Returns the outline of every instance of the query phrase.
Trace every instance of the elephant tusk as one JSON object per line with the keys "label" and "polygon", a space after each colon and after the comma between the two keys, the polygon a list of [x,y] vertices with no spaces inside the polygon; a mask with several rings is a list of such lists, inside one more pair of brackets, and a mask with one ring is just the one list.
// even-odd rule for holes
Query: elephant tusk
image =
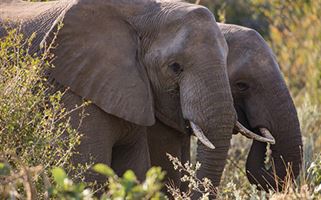
{"label": "elephant tusk", "polygon": [[264,137],[270,140],[271,140],[271,144],[275,144],[275,140],[271,133],[270,132],[267,128],[261,128],[259,129],[263,136]]}
{"label": "elephant tusk", "polygon": [[209,140],[205,135],[199,126],[198,126],[192,122],[190,122],[191,127],[195,135],[203,144],[211,149],[215,149],[215,147]]}
{"label": "elephant tusk", "polygon": [[235,129],[243,135],[251,139],[253,139],[262,142],[266,142],[271,144],[275,144],[275,140],[274,138],[268,130],[269,129],[263,128],[261,128],[259,129],[263,136],[263,137],[251,131],[244,127],[241,123],[237,121],[236,124]]}

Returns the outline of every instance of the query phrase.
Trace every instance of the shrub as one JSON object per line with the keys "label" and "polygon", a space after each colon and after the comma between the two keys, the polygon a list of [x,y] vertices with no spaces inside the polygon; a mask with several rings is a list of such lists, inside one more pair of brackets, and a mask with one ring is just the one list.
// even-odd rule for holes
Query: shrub
{"label": "shrub", "polygon": [[[42,55],[32,55],[28,52],[35,34],[30,38],[24,39],[22,34],[19,34],[17,30],[8,30],[8,35],[0,40],[0,46],[0,147],[1,161],[10,165],[12,175],[24,172],[29,176],[29,170],[39,172],[48,175],[48,170],[53,166],[64,167],[68,172],[72,170],[76,171],[78,170],[83,171],[84,167],[71,166],[71,157],[75,152],[75,147],[79,144],[81,135],[78,131],[72,128],[69,122],[68,116],[70,113],[66,111],[60,103],[63,92],[57,91],[51,91],[51,88],[46,79],[45,72],[48,68],[52,67],[50,63],[50,57],[52,56],[49,52],[51,46],[44,50]],[[7,194],[2,186],[0,192],[4,195],[12,198],[15,196],[22,198],[26,197],[25,190],[19,187]],[[37,176],[34,187],[41,191],[43,190],[43,178]],[[37,198],[44,198],[43,193],[37,193]],[[83,105],[75,109],[82,109]]]}
{"label": "shrub", "polygon": [[103,164],[97,164],[92,168],[96,171],[108,177],[107,191],[101,198],[102,200],[117,199],[140,200],[146,200],[150,199],[155,200],[165,200],[166,198],[164,194],[160,192],[163,185],[161,182],[164,178],[165,174],[160,167],[153,167],[147,171],[145,181],[141,183],[138,181],[133,171],[132,170],[128,170],[124,173],[122,177],[118,177],[111,168]]}
{"label": "shrub", "polygon": [[[76,183],[71,179],[68,176],[63,168],[55,167],[51,170],[53,181],[49,181],[48,177],[42,172],[43,168],[41,166],[35,167],[30,167],[22,166],[22,169],[17,173],[16,169],[12,171],[11,166],[6,163],[0,163],[0,177],[3,183],[0,187],[0,195],[1,199],[14,199],[14,197],[21,199],[26,199],[30,200],[35,199],[39,199],[38,190],[34,186],[35,180],[40,174],[44,177],[45,190],[41,191],[44,199],[75,200],[96,200],[99,198],[92,195],[95,193],[84,183],[80,182]],[[150,199],[155,200],[163,200],[167,199],[164,194],[160,192],[162,185],[161,181],[163,180],[165,174],[160,167],[152,167],[146,174],[146,178],[144,182],[140,183],[137,179],[134,173],[130,170],[126,171],[122,177],[118,177],[111,168],[103,164],[96,164],[93,168],[96,172],[100,173],[108,177],[108,183],[107,192],[100,196],[99,200],[125,199],[130,200],[146,200]],[[25,196],[20,192],[22,186]]]}

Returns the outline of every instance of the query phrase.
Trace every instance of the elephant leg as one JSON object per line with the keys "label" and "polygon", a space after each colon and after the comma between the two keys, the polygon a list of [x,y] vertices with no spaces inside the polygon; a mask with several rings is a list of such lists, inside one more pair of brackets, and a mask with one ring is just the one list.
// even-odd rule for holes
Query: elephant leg
{"label": "elephant leg", "polygon": [[[111,166],[112,152],[112,148],[118,138],[118,133],[121,132],[122,126],[123,125],[119,118],[111,115],[107,114],[99,108],[93,104],[85,107],[84,110],[85,115],[82,121],[80,115],[82,111],[81,109],[75,111],[70,114],[70,122],[73,128],[78,128],[79,133],[83,134],[80,145],[76,147],[76,151],[80,153],[73,156],[72,161],[74,164],[97,163],[103,163],[107,165]],[[82,98],[70,91],[69,91],[62,97],[62,102],[66,109],[70,110],[74,109],[76,105],[81,105],[83,101]],[[85,175],[85,182],[92,182],[97,181],[98,184],[104,184],[106,181],[106,177],[93,172],[92,170],[87,170],[84,175]]]}
{"label": "elephant leg", "polygon": [[180,181],[181,173],[173,168],[173,164],[171,163],[166,155],[168,153],[175,157],[176,157],[181,161],[183,156],[186,160],[188,155],[182,154],[182,149],[184,142],[190,137],[183,134],[157,120],[154,126],[148,127],[148,139],[149,147],[151,158],[151,164],[154,166],[161,166],[163,170],[167,171],[166,178],[169,184],[171,181],[176,187],[180,187]]}
{"label": "elephant leg", "polygon": [[145,175],[147,171],[151,166],[150,161],[150,157],[148,147],[146,131],[145,127],[136,126],[136,130],[125,136],[118,142],[114,145],[112,152],[112,167],[119,176],[123,175],[124,172],[129,169],[133,170],[140,181],[142,181],[145,179]]}

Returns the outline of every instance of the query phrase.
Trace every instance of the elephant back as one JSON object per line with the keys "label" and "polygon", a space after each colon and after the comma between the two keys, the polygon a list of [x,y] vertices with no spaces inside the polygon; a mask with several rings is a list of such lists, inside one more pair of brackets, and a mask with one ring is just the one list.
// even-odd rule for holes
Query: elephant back
{"label": "elephant back", "polygon": [[37,2],[28,2],[17,0],[6,0],[0,2],[0,37],[6,36],[6,29],[17,28],[20,32],[24,34],[25,38],[29,38],[35,32],[35,37],[33,40],[32,46],[30,49],[30,53],[34,53],[39,51],[45,44],[46,40],[48,43],[52,38],[49,33],[56,29],[58,22],[61,21],[65,13],[72,5],[73,1],[61,0],[63,1]]}

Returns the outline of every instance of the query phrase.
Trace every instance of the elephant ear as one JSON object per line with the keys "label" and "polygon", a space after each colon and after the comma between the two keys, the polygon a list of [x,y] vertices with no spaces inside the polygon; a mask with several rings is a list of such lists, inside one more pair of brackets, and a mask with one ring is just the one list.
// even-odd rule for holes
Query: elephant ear
{"label": "elephant ear", "polygon": [[55,68],[53,70],[52,75],[54,79],[63,85],[68,87],[76,94],[92,102],[106,112],[139,125],[148,126],[154,124],[155,120],[152,96],[148,78],[145,70],[138,61],[137,56],[139,42],[137,33],[125,19],[119,11],[108,4],[100,6],[89,2],[85,4],[78,3],[72,6],[65,14],[63,22],[64,26],[59,32],[57,39],[57,46],[54,52],[56,57],[54,61]]}

